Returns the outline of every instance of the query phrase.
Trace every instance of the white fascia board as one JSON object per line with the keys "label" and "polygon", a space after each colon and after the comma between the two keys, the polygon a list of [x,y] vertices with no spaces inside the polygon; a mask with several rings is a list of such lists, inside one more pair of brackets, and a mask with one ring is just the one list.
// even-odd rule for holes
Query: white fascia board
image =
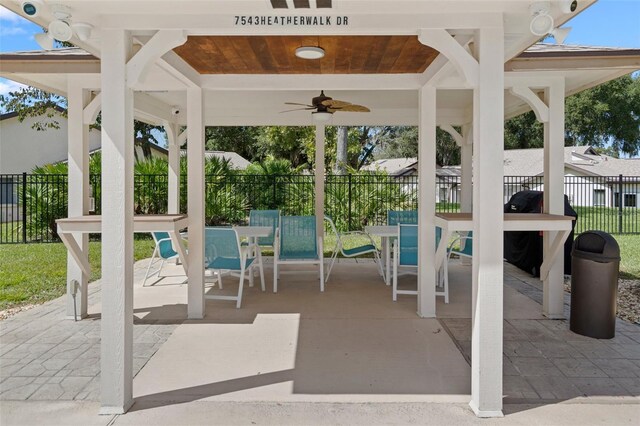
{"label": "white fascia board", "polygon": [[5,73],[17,72],[35,74],[64,74],[86,74],[100,74],[100,62],[95,60],[80,61],[50,60],[45,61],[33,60],[16,61],[13,60],[9,61],[0,61],[0,72]]}
{"label": "white fascia board", "polygon": [[566,74],[562,71],[546,71],[524,72],[510,72],[505,71],[504,79],[505,83],[505,88],[508,89],[514,86],[524,85],[530,88],[545,88],[549,86],[559,79],[564,79]]}
{"label": "white fascia board", "polygon": [[297,74],[293,75],[289,74],[272,75],[242,74],[231,75],[227,74],[201,75],[201,82],[202,88],[208,90],[266,91],[281,90],[407,90],[417,90],[420,86],[420,74]]}
{"label": "white fascia board", "polygon": [[[502,14],[481,12],[475,13],[462,13],[458,11],[448,13],[366,14],[355,14],[348,16],[348,25],[336,25],[337,18],[345,15],[333,11],[320,15],[331,17],[332,25],[317,26],[275,25],[236,25],[237,14],[182,14],[152,14],[142,15],[125,14],[103,15],[101,23],[103,28],[143,30],[185,29],[189,35],[300,35],[308,34],[319,35],[325,34],[332,35],[415,35],[418,28],[446,29],[452,30],[502,26]],[[302,12],[298,9],[295,15],[276,12],[273,16],[290,16],[294,18],[305,15],[313,17],[313,14]]]}
{"label": "white fascia board", "polygon": [[529,58],[515,59],[508,62],[505,66],[505,71],[531,71],[570,70],[574,71],[587,70],[610,69],[628,69],[632,71],[640,69],[640,58],[636,56],[630,57],[591,57],[569,58],[549,58],[545,59],[535,58]]}

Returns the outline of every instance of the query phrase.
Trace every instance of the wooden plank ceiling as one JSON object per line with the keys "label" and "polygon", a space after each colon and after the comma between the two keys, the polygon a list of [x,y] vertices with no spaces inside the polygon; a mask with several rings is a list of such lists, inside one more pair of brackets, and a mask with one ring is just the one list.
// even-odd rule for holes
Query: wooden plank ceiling
{"label": "wooden plank ceiling", "polygon": [[[438,54],[436,50],[421,44],[415,36],[226,36],[190,36],[185,44],[175,49],[176,53],[201,74],[365,74],[422,73]],[[325,51],[325,57],[319,60],[308,60],[300,59],[295,56],[295,49],[301,46],[321,46]]]}

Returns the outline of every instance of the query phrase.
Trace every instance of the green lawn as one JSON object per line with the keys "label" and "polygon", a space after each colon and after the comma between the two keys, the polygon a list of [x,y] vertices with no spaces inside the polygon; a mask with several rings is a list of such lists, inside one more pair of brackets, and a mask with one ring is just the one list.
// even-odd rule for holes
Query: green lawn
{"label": "green lawn", "polygon": [[619,244],[621,251],[621,265],[620,269],[622,278],[633,279],[640,279],[640,235],[613,235]]}
{"label": "green lawn", "polygon": [[[6,244],[0,245],[0,311],[18,305],[41,303],[59,296],[65,292],[66,286],[66,248],[60,243],[47,243],[45,244]],[[91,281],[100,278],[101,269],[100,242],[90,242],[89,258],[92,269]],[[134,244],[134,253],[136,261],[151,256],[153,249],[153,241],[149,239],[135,239]]]}
{"label": "green lawn", "polygon": [[[0,245],[0,310],[23,304],[41,303],[64,294],[66,283],[66,250],[60,242],[50,244],[10,244]],[[622,255],[621,270],[621,277],[631,279],[640,279],[640,235],[624,235],[615,237],[620,246]],[[91,282],[100,277],[100,242],[91,242],[89,255],[92,268]],[[134,244],[134,256],[136,260],[142,259],[150,256],[153,250],[153,241],[149,239],[135,239]],[[324,249],[326,257],[330,255],[335,243],[335,236],[326,236]],[[366,244],[367,240],[361,237],[349,237],[345,243],[349,247],[360,244]]]}

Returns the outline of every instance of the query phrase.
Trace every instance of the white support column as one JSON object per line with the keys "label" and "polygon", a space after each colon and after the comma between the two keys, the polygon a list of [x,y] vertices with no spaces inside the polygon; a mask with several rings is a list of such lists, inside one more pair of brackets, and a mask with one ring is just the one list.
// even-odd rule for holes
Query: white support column
{"label": "white support column", "polygon": [[187,140],[188,148],[187,153],[188,169],[187,173],[188,189],[189,242],[188,295],[188,319],[204,319],[205,311],[204,286],[204,230],[205,222],[204,159],[205,155],[204,140],[203,96],[201,88],[187,88]]}
{"label": "white support column", "polygon": [[[463,142],[461,146],[461,179],[460,202],[460,211],[464,213],[472,213],[473,197],[473,169],[472,165],[473,157],[473,143],[472,124],[462,126],[462,134]],[[472,265],[472,260],[467,257],[461,257],[461,263],[464,265]],[[475,301],[475,293],[472,296]]]}
{"label": "white support column", "polygon": [[[75,81],[69,81],[67,94],[68,100],[68,217],[83,216],[89,214],[89,150],[88,146],[89,130],[89,125],[84,123],[84,110],[90,101],[90,93]],[[72,256],[67,256],[67,292],[66,315],[68,319],[85,318],[87,314],[88,296],[88,277],[83,272]],[[82,251],[83,258],[88,259],[88,234],[76,233],[72,236]]]}
{"label": "white support column", "polygon": [[504,91],[504,35],[502,27],[481,28],[476,34],[479,57],[479,73],[478,86],[474,92],[474,132],[476,145],[474,149],[473,226],[474,249],[473,258],[473,286],[476,293],[472,324],[472,382],[470,406],[479,417],[502,417],[502,363],[503,331],[503,161]]}
{"label": "white support column", "polygon": [[472,125],[464,125],[462,128],[462,134],[464,143],[461,147],[461,180],[460,203],[461,212],[469,213],[472,212],[473,191],[472,190],[473,180],[472,176],[473,142]]}
{"label": "white support column", "polygon": [[[548,106],[549,112],[549,121],[544,124],[544,213],[564,215],[564,133],[565,129],[564,114],[565,84],[564,79],[559,79],[553,83],[545,90],[545,102]],[[558,319],[564,318],[564,250],[561,250],[554,261],[547,277],[543,281],[543,314],[549,318]],[[553,232],[543,232],[543,255],[546,260],[550,247],[557,233]]]}
{"label": "white support column", "polygon": [[324,213],[325,191],[325,126],[322,124],[316,124],[316,140],[315,163],[315,204],[316,226],[317,235],[322,238],[324,234]]}
{"label": "white support column", "polygon": [[420,317],[427,318],[432,318],[436,316],[436,298],[435,294],[436,288],[435,249],[435,225],[436,189],[434,184],[436,172],[436,87],[426,86],[420,89],[419,112],[419,136],[418,157],[419,161],[418,180],[418,210],[419,214],[418,227],[419,238],[418,245],[418,303],[417,312]]}
{"label": "white support column", "polygon": [[180,211],[180,148],[178,142],[178,125],[174,123],[166,123],[164,127],[167,134],[168,152],[168,208],[167,212],[170,214],[178,214]]}
{"label": "white support column", "polygon": [[102,88],[102,277],[104,284],[102,291],[101,358],[101,414],[120,414],[126,412],[132,404],[133,324],[133,162],[134,158],[133,93],[127,82],[126,64],[131,52],[131,38],[128,32],[123,30],[103,30],[101,65]]}

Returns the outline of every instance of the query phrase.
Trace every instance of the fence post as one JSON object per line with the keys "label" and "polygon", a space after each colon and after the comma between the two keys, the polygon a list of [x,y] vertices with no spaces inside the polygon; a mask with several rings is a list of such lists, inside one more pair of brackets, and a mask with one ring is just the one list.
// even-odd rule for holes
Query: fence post
{"label": "fence post", "polygon": [[27,208],[26,197],[27,173],[23,171],[22,178],[22,233],[23,243],[27,244]]}
{"label": "fence post", "polygon": [[621,174],[619,175],[618,188],[619,195],[618,218],[618,233],[622,235],[623,229],[623,199],[624,201],[623,192],[623,175]]}
{"label": "fence post", "polygon": [[273,209],[274,209],[278,207],[277,196],[277,176],[275,175],[273,175],[273,180],[272,178],[273,184],[273,197],[272,206],[269,207]]}
{"label": "fence post", "polygon": [[348,230],[351,231],[353,230],[352,225],[352,176],[350,172],[348,175]]}

